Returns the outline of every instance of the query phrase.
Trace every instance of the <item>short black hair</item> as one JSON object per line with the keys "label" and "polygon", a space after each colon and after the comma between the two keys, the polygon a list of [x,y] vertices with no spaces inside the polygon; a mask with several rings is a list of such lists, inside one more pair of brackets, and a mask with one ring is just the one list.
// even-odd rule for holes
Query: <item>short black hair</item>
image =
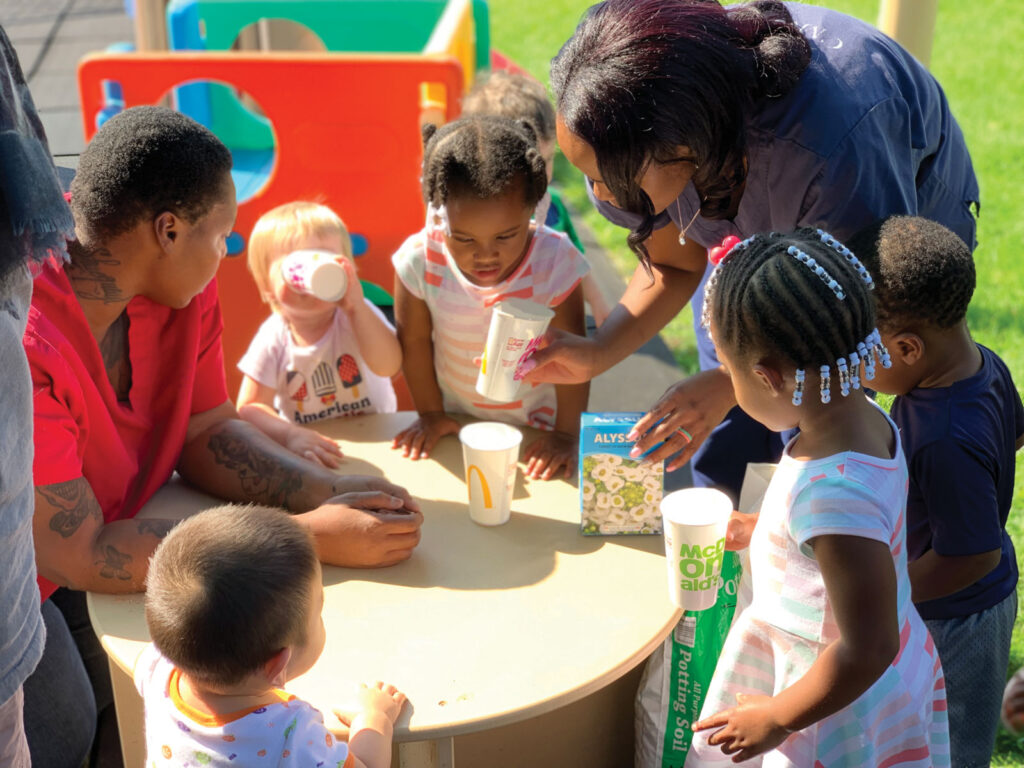
{"label": "short black hair", "polygon": [[309,585],[316,572],[317,559],[311,535],[285,512],[266,507],[227,505],[199,513],[181,523],[163,540],[152,558],[147,577],[146,619],[153,642],[161,653],[189,676],[212,686],[231,686],[253,673],[284,647],[304,641],[310,603]]}
{"label": "short black hair", "polygon": [[[724,345],[743,361],[757,357],[780,362],[785,361],[816,372],[823,365],[831,365],[857,351],[875,329],[875,314],[869,286],[844,247],[813,229],[801,229],[789,234],[772,233],[756,235],[731,250],[709,279],[706,291],[705,321],[714,322],[714,343]],[[791,247],[815,261],[811,266],[790,252]],[[828,283],[834,278],[843,298]],[[819,275],[814,267],[822,268],[825,275]]]}
{"label": "short black hair", "polygon": [[422,181],[424,201],[435,206],[444,205],[451,195],[470,195],[479,199],[489,199],[502,195],[520,177],[524,182],[525,206],[532,207],[539,203],[547,188],[546,164],[536,145],[537,135],[529,122],[497,116],[473,115],[451,122],[439,129],[430,124],[423,126],[424,150]]}
{"label": "short black hair", "polygon": [[140,222],[168,211],[192,223],[203,217],[216,201],[232,165],[231,152],[212,132],[191,118],[165,107],[143,106],[125,110],[105,122],[81,154],[76,174],[71,186],[71,205],[78,233],[86,245],[94,246],[106,239],[126,232]]}
{"label": "short black hair", "polygon": [[964,319],[976,285],[976,272],[971,250],[961,238],[942,224],[918,216],[893,216],[874,223],[858,232],[850,241],[850,246],[873,275],[876,285],[875,296],[879,325],[883,330],[892,331],[922,323],[941,328],[950,328]]}

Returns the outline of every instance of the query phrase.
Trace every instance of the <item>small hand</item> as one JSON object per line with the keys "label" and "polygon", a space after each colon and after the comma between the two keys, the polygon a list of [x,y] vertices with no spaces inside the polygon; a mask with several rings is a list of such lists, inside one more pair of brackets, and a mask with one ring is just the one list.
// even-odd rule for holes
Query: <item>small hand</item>
{"label": "small hand", "polygon": [[343,454],[337,443],[329,438],[302,426],[294,425],[289,432],[285,446],[288,450],[308,460],[320,465],[331,468],[336,468],[340,465]]}
{"label": "small hand", "polygon": [[403,457],[408,457],[414,460],[428,457],[429,453],[441,437],[450,434],[458,434],[460,427],[459,423],[443,412],[431,412],[423,414],[409,427],[398,433],[393,440],[392,449],[403,448]]}
{"label": "small hand", "polygon": [[578,438],[563,432],[556,431],[543,433],[526,448],[524,458],[526,462],[525,475],[537,479],[550,480],[564,465],[564,477],[570,477],[577,466]]}
{"label": "small hand", "polygon": [[734,510],[727,526],[725,545],[725,549],[731,551],[737,551],[748,547],[756,524],[759,517],[758,513],[748,514]]}
{"label": "small hand", "polygon": [[700,372],[671,386],[650,410],[636,423],[628,438],[637,441],[630,456],[638,457],[655,448],[645,459],[654,462],[661,461],[679,453],[665,468],[669,472],[684,465],[712,431],[724,418],[735,402],[730,380],[719,370]]}
{"label": "small hand", "polygon": [[347,279],[347,286],[344,294],[338,303],[342,309],[346,314],[350,314],[355,310],[360,309],[365,306],[363,289],[352,260],[344,257],[340,260],[344,268]]}
{"label": "small hand", "polygon": [[556,328],[548,328],[539,348],[534,351],[532,355],[520,364],[520,370],[526,382],[534,383],[573,384],[587,382],[601,372],[598,368],[598,348],[593,340]]}
{"label": "small hand", "polygon": [[1002,703],[1002,722],[1012,733],[1017,734],[1024,730],[1024,669],[1019,669],[1011,678],[1005,688]]}
{"label": "small hand", "polygon": [[378,681],[372,686],[361,684],[358,694],[358,700],[360,709],[356,711],[334,709],[335,714],[342,723],[351,728],[352,722],[359,713],[379,713],[387,717],[393,725],[400,714],[407,699],[406,695],[398,690],[395,686]]}
{"label": "small hand", "polygon": [[708,745],[720,746],[725,755],[733,755],[732,762],[742,762],[775,748],[788,737],[789,732],[776,721],[773,711],[774,698],[767,696],[738,693],[736,707],[718,713],[693,724],[693,730],[697,731],[718,728],[708,739]]}

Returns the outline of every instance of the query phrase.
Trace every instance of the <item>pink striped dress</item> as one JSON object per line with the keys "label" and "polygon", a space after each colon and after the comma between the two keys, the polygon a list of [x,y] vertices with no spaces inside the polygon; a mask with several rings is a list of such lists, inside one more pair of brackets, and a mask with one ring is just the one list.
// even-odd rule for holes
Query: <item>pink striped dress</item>
{"label": "pink striped dress", "polygon": [[534,234],[526,257],[507,279],[494,286],[477,286],[464,277],[445,247],[443,236],[437,228],[429,227],[407,239],[391,259],[397,275],[409,292],[427,304],[433,324],[434,364],[446,411],[466,413],[482,419],[502,421],[552,429],[555,423],[556,401],[554,384],[524,385],[520,388],[521,399],[509,403],[487,401],[474,390],[479,367],[472,360],[483,353],[493,304],[506,298],[523,298],[554,308],[569,296],[589,270],[588,264],[566,235],[541,226]]}
{"label": "pink striped dress", "polygon": [[[704,718],[736,705],[736,692],[774,695],[802,677],[825,647],[840,637],[823,580],[808,543],[813,537],[832,534],[857,536],[887,543],[893,556],[896,575],[900,650],[889,668],[864,694],[846,708],[789,737],[778,749],[740,765],[805,768],[873,767],[927,768],[950,765],[945,689],[941,665],[931,637],[912,603],[905,548],[905,516],[908,473],[901,448],[891,461],[849,452],[814,461],[796,461],[786,452],[767,490],[750,548],[753,600],[731,627],[700,715]],[[737,765],[717,747],[706,744],[711,730],[696,734],[685,766]],[[895,425],[890,421],[898,447],[900,443]]]}

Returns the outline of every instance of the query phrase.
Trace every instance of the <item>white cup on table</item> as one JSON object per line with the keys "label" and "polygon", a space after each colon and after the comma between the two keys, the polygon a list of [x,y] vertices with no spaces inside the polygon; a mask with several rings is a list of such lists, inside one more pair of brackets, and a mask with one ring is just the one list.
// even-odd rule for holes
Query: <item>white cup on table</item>
{"label": "white cup on table", "polygon": [[509,520],[522,433],[514,427],[500,422],[478,422],[462,427],[459,436],[463,448],[470,517],[476,523],[487,526],[501,525]]}
{"label": "white cup on table", "polygon": [[661,501],[661,506],[668,572],[669,597],[676,606],[687,611],[700,611],[713,607],[716,601],[721,579],[726,531],[734,507],[730,498],[720,491],[708,488],[689,488],[667,494]]}

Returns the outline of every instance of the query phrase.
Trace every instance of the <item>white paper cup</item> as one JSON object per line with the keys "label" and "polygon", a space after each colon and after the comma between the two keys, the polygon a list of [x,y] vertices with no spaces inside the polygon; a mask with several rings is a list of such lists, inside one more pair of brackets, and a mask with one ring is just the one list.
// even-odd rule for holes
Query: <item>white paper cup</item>
{"label": "white paper cup", "polygon": [[708,488],[689,488],[670,493],[663,498],[661,506],[668,572],[669,596],[674,605],[688,611],[700,611],[712,607],[716,601],[721,579],[726,531],[733,508],[731,500],[723,492]]}
{"label": "white paper cup", "polygon": [[508,299],[497,303],[493,308],[490,326],[475,390],[487,399],[497,402],[511,402],[516,399],[520,384],[514,377],[522,360],[536,348],[554,313],[549,307],[522,299]]}
{"label": "white paper cup", "polygon": [[281,259],[280,266],[282,277],[291,288],[301,293],[312,295],[322,300],[332,302],[339,301],[346,292],[348,280],[344,266],[340,261],[343,257],[327,251],[311,250],[301,250],[290,253]]}
{"label": "white paper cup", "polygon": [[463,427],[458,434],[463,447],[470,516],[474,522],[487,526],[501,525],[509,520],[511,503],[522,434],[517,428],[499,422],[477,422]]}

